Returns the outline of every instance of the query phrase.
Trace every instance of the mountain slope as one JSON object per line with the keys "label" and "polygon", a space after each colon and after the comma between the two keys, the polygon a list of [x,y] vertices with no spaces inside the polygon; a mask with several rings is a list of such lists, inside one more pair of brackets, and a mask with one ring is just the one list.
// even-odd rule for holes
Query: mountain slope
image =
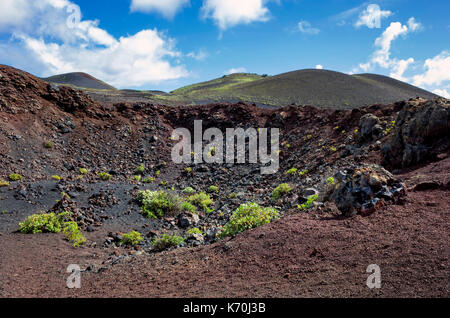
{"label": "mountain slope", "polygon": [[62,84],[72,86],[79,88],[93,89],[98,90],[114,90],[116,89],[112,86],[88,74],[80,72],[73,72],[75,73],[70,73],[52,76],[44,79],[45,81],[57,84]]}

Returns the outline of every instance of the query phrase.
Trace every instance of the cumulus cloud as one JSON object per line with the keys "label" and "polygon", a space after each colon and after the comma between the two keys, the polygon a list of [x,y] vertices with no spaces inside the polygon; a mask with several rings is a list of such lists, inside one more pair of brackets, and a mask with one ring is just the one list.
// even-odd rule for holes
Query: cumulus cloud
{"label": "cumulus cloud", "polygon": [[408,21],[405,25],[399,22],[392,22],[375,42],[377,49],[372,55],[368,62],[359,64],[357,68],[353,69],[352,74],[361,71],[368,72],[377,66],[389,70],[391,77],[420,87],[432,91],[436,94],[445,97],[449,97],[450,69],[450,51],[444,51],[432,58],[426,59],[422,66],[422,71],[417,67],[410,71],[414,75],[404,76],[411,65],[419,66],[419,63],[412,57],[405,59],[399,59],[391,56],[391,47],[393,42],[398,38],[423,29],[423,26],[412,17]]}
{"label": "cumulus cloud", "polygon": [[436,89],[432,91],[434,92],[433,93],[440,96],[445,98],[450,99],[450,91],[447,91],[447,89]]}
{"label": "cumulus cloud", "polygon": [[[39,64],[38,75],[43,76],[78,71],[86,72],[118,87],[138,87],[187,76],[187,72],[184,67],[171,61],[180,57],[181,53],[176,50],[174,40],[155,29],[149,30],[143,30],[133,35],[121,37],[117,39],[99,27],[99,21],[82,20],[80,7],[67,0],[43,0],[39,1],[25,0],[15,1],[16,7],[19,3],[25,7],[16,9],[23,9],[28,15],[25,21],[14,23],[8,23],[6,32],[11,33],[11,40],[8,44],[8,48],[12,50],[21,50],[25,52],[27,61],[35,70]],[[14,60],[14,56],[9,56],[8,62],[13,65],[23,63],[23,56],[18,60]],[[0,4],[0,13],[9,10],[3,0]],[[0,52],[0,56],[7,56],[6,52]],[[0,46],[1,51],[6,46]]]}
{"label": "cumulus cloud", "polygon": [[240,24],[247,24],[259,21],[261,22],[268,21],[269,17],[269,10],[265,5],[269,0],[225,0],[204,0],[201,10],[204,18],[209,19],[207,18],[213,19],[216,24],[222,31]]}
{"label": "cumulus cloud", "polygon": [[181,10],[183,6],[189,5],[190,0],[132,0],[130,9],[133,13],[137,11],[146,13],[153,12],[157,12],[161,14],[167,18],[173,18],[177,12]]}
{"label": "cumulus cloud", "polygon": [[425,71],[423,74],[415,75],[413,79],[414,84],[420,86],[424,86],[441,85],[443,82],[450,81],[450,52],[444,51],[438,55],[425,61],[424,66]]}
{"label": "cumulus cloud", "polygon": [[382,68],[390,70],[390,76],[399,80],[405,81],[408,79],[404,77],[404,75],[410,65],[416,61],[412,57],[407,59],[399,59],[391,57],[391,48],[393,41],[394,41],[401,36],[405,36],[410,33],[419,30],[421,26],[420,23],[417,23],[414,18],[410,18],[407,26],[399,22],[392,22],[385,30],[380,37],[375,40],[376,51],[372,54],[370,59],[368,62],[359,64],[360,65],[351,72],[357,72],[361,70],[367,72],[374,68],[377,65]]}
{"label": "cumulus cloud", "polygon": [[315,66],[316,69],[321,70],[323,69],[323,66],[319,64]]}
{"label": "cumulus cloud", "polygon": [[381,28],[381,20],[388,17],[392,14],[391,11],[385,10],[381,10],[380,6],[376,4],[371,4],[367,6],[367,8],[360,14],[359,18],[355,24],[356,27],[366,26],[369,28]]}
{"label": "cumulus cloud", "polygon": [[298,24],[298,30],[303,33],[308,34],[315,35],[321,32],[320,31],[320,30],[311,26],[311,24],[307,21],[300,21]]}
{"label": "cumulus cloud", "polygon": [[232,68],[224,73],[226,75],[228,75],[238,73],[245,73],[247,72],[246,68],[242,67],[237,67],[239,68]]}

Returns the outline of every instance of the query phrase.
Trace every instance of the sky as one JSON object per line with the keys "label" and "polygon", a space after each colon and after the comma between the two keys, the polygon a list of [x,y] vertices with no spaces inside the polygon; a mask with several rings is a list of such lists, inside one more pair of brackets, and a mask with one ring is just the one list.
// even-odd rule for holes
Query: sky
{"label": "sky", "polygon": [[368,1],[344,0],[97,0],[0,0],[0,64],[10,65],[42,77],[77,71],[88,73],[119,88],[152,89],[170,91],[183,86],[220,77],[227,74],[242,72],[273,75],[301,69],[313,68],[337,71],[349,74],[372,73],[387,75],[450,98],[450,0],[390,0]]}

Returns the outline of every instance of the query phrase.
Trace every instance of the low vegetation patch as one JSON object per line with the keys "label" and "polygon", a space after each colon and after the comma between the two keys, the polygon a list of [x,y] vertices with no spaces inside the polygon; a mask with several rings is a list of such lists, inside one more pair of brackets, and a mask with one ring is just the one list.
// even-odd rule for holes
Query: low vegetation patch
{"label": "low vegetation patch", "polygon": [[113,177],[109,174],[104,172],[101,172],[96,175],[103,181],[108,181]]}
{"label": "low vegetation patch", "polygon": [[292,168],[285,172],[286,175],[292,175],[296,174],[296,173],[298,169],[296,168]]}
{"label": "low vegetation patch", "polygon": [[43,144],[46,149],[50,149],[54,147],[53,146],[52,142],[48,141],[45,141],[47,142],[43,142],[45,143]]}
{"label": "low vegetation patch", "polygon": [[188,235],[192,236],[193,235],[198,234],[203,235],[202,231],[198,228],[193,228],[188,230]]}
{"label": "low vegetation patch", "polygon": [[300,211],[306,210],[309,209],[314,206],[314,202],[318,200],[318,195],[313,195],[309,197],[308,198],[306,202],[302,204],[297,206]]}
{"label": "low vegetation patch", "polygon": [[141,175],[134,175],[133,178],[134,181],[139,182],[141,181],[142,177]]}
{"label": "low vegetation patch", "polygon": [[88,170],[84,168],[80,168],[79,171],[79,172],[81,175],[85,175],[89,173],[89,171]]}
{"label": "low vegetation patch", "polygon": [[208,192],[213,193],[217,193],[219,190],[218,186],[213,185],[208,188]]}
{"label": "low vegetation patch", "polygon": [[142,182],[145,183],[153,183],[155,180],[155,178],[151,177],[146,178],[142,179]]}
{"label": "low vegetation patch", "polygon": [[29,234],[44,233],[59,233],[62,229],[68,218],[71,214],[68,212],[64,212],[59,214],[52,213],[44,214],[35,214],[30,216],[23,222],[19,223],[19,229],[21,233]]}
{"label": "low vegetation patch", "polygon": [[8,176],[9,180],[10,181],[20,181],[24,178],[19,174],[11,174]]}
{"label": "low vegetation patch", "polygon": [[275,209],[270,207],[266,208],[262,207],[256,203],[249,203],[247,204],[243,204],[234,212],[229,221],[224,227],[219,235],[221,238],[229,236],[233,236],[243,231],[261,226],[262,225],[269,223],[274,219],[279,218],[279,212]]}
{"label": "low vegetation patch", "polygon": [[209,207],[214,203],[210,196],[204,192],[200,192],[200,193],[192,195],[188,197],[187,197],[186,201],[200,208],[204,211],[208,213],[212,212],[213,210]]}
{"label": "low vegetation patch", "polygon": [[164,191],[155,191],[145,190],[139,192],[137,199],[141,206],[141,210],[142,214],[148,218],[160,218],[169,215],[174,215],[181,210],[182,201],[180,197],[175,194]]}
{"label": "low vegetation patch", "polygon": [[143,175],[145,172],[145,164],[141,164],[140,166],[135,169],[135,175]]}
{"label": "low vegetation patch", "polygon": [[182,211],[189,212],[193,214],[196,214],[197,212],[197,207],[192,204],[188,202],[183,202],[181,205],[181,207]]}
{"label": "low vegetation patch", "polygon": [[132,232],[126,233],[122,235],[121,244],[134,246],[137,245],[144,240],[139,232],[135,231],[130,231]]}
{"label": "low vegetation patch", "polygon": [[10,183],[7,181],[1,180],[0,178],[0,187],[5,187],[10,186]]}
{"label": "low vegetation patch", "polygon": [[183,194],[191,195],[196,193],[194,192],[196,192],[194,188],[190,187],[185,187],[187,188],[183,189],[182,193],[183,191]]}
{"label": "low vegetation patch", "polygon": [[51,178],[54,180],[59,181],[61,181],[62,178],[61,177],[57,175],[53,175]]}
{"label": "low vegetation patch", "polygon": [[73,221],[72,221],[64,223],[63,231],[63,235],[67,241],[72,242],[74,247],[78,247],[82,245],[82,244],[86,242],[86,238],[83,235],[79,228],[77,223]]}
{"label": "low vegetation patch", "polygon": [[155,249],[159,251],[161,251],[169,248],[178,246],[185,241],[184,240],[181,236],[164,234],[159,238],[155,238],[152,243]]}
{"label": "low vegetation patch", "polygon": [[284,184],[281,184],[273,190],[272,197],[273,199],[277,200],[284,196],[292,191],[292,189],[290,185],[286,183],[282,183]]}

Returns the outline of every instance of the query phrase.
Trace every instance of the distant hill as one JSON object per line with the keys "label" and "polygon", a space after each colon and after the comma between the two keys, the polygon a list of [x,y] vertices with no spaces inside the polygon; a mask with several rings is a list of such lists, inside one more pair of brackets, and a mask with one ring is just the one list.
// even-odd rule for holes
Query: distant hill
{"label": "distant hill", "polygon": [[127,101],[132,102],[147,102],[171,105],[192,105],[222,102],[237,102],[241,101],[265,106],[308,105],[327,108],[352,108],[377,104],[387,104],[420,96],[427,99],[435,98],[437,95],[403,82],[385,76],[373,74],[363,74],[351,75],[327,70],[305,69],[272,76],[242,73],[233,74],[212,80],[183,87],[168,93],[157,91],[119,90],[85,73],[72,73],[54,76],[44,80],[51,82],[74,86],[85,90],[97,101],[110,103]]}
{"label": "distant hill", "polygon": [[385,76],[371,74],[349,75],[333,71],[308,69],[272,76],[264,77],[252,74],[235,74],[222,78],[181,88],[173,92],[169,99],[178,100],[192,100],[195,104],[211,101],[235,101],[240,100],[265,105],[282,106],[294,103],[298,105],[312,105],[321,107],[348,108],[382,103],[386,104],[419,96],[427,99],[436,97],[436,95],[419,88]]}
{"label": "distant hill", "polygon": [[84,89],[105,90],[114,90],[116,89],[112,86],[88,74],[80,72],[73,72],[75,73],[70,73],[52,76],[47,78],[42,79],[46,81],[52,83],[65,85],[72,86],[78,88]]}

